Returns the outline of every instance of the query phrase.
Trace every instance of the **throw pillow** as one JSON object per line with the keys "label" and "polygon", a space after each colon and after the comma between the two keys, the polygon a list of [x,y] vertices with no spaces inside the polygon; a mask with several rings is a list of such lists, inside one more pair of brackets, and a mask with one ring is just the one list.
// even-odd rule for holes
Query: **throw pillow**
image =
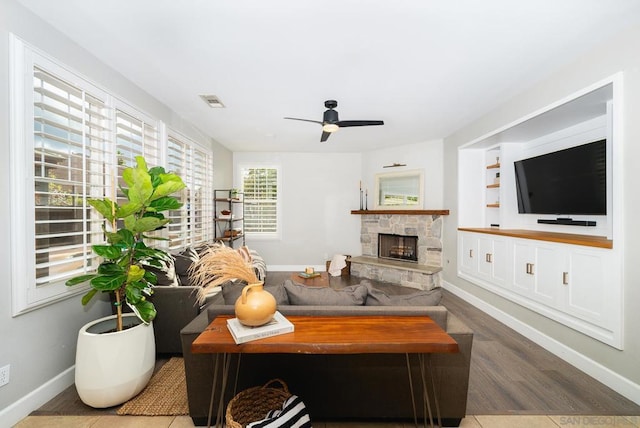
{"label": "throw pillow", "polygon": [[155,285],[160,286],[179,286],[180,284],[178,277],[177,278],[173,257],[169,257],[168,259],[161,262],[162,266],[158,267],[149,265],[145,265],[143,266],[145,270],[152,273],[156,276],[157,280]]}
{"label": "throw pillow", "polygon": [[328,287],[308,286],[287,280],[284,285],[291,305],[317,305],[340,306],[359,306],[364,304],[367,294],[367,287],[363,284],[349,286],[342,289],[335,289]]}
{"label": "throw pillow", "polygon": [[176,273],[180,280],[181,285],[190,285],[188,269],[194,262],[198,260],[198,254],[192,247],[188,247],[181,252],[177,254],[173,254],[175,266]]}
{"label": "throw pillow", "polygon": [[367,287],[368,292],[365,304],[367,306],[438,306],[442,298],[442,293],[440,288],[436,288],[432,290],[421,290],[414,293],[397,295],[389,295],[383,291],[375,288],[368,282]]}
{"label": "throw pillow", "polygon": [[194,248],[195,252],[199,255],[200,255],[205,251],[210,248],[214,248],[225,247],[224,243],[220,242],[215,242],[211,243],[204,243],[198,244],[198,246]]}
{"label": "throw pillow", "polygon": [[254,269],[257,277],[259,281],[264,281],[266,277],[266,264],[263,259],[256,250],[250,249],[246,245],[241,247],[236,250],[246,262],[250,263]]}
{"label": "throw pillow", "polygon": [[[237,300],[242,294],[242,290],[246,284],[244,281],[234,281],[232,282],[228,282],[222,285],[222,293],[225,305],[234,305]],[[277,305],[289,305],[289,299],[284,287],[281,283],[276,285],[269,285],[264,287],[264,290],[269,292],[275,297]]]}
{"label": "throw pillow", "polygon": [[265,262],[263,258],[258,254],[256,250],[249,249],[251,260],[252,265],[256,272],[257,277],[260,281],[264,281],[266,278],[266,271],[267,267]]}
{"label": "throw pillow", "polygon": [[249,248],[246,245],[241,247],[236,250],[245,261],[251,263],[252,259]]}

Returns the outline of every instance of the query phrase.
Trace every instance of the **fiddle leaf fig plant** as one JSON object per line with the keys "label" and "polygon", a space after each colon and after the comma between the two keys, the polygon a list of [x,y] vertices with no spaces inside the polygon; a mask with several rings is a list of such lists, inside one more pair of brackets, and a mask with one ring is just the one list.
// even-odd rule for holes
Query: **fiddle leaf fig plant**
{"label": "fiddle leaf fig plant", "polygon": [[67,281],[66,286],[72,286],[89,281],[91,288],[82,298],[82,304],[86,305],[98,292],[110,292],[114,294],[117,313],[117,330],[122,330],[122,304],[126,303],[146,325],[156,317],[155,305],[146,298],[153,293],[152,287],[157,283],[156,274],[144,268],[149,266],[161,268],[170,257],[166,252],[146,246],[144,240],[165,240],[165,238],[147,235],[148,233],[162,228],[171,221],[163,216],[162,211],[179,209],[183,204],[170,195],[183,189],[185,185],[180,177],[172,173],[167,173],[161,166],[148,169],[144,158],[139,155],[136,159],[136,166],[124,170],[122,177],[128,188],[120,188],[128,200],[122,206],[108,198],[100,199],[88,199],[88,203],[105,218],[104,231],[108,243],[92,246],[93,252],[103,259],[95,273],[78,276]]}

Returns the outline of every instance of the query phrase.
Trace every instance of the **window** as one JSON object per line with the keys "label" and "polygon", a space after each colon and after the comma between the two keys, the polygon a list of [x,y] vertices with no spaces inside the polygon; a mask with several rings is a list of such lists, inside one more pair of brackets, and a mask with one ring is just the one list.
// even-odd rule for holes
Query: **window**
{"label": "window", "polygon": [[278,200],[280,188],[279,179],[279,171],[277,167],[240,167],[241,173],[242,191],[244,194],[244,222],[245,232],[249,235],[269,237],[277,237],[280,231],[279,222],[279,202]]}
{"label": "window", "polygon": [[180,210],[172,211],[169,214],[172,222],[168,225],[169,233],[169,249],[175,249],[208,241],[213,238],[213,195],[211,174],[213,161],[211,153],[203,149],[192,141],[174,132],[169,132],[167,150],[167,157],[168,169],[182,177],[186,187],[178,197],[183,204]]}
{"label": "window", "polygon": [[86,197],[98,197],[112,193],[115,185],[112,179],[114,168],[113,145],[109,138],[112,121],[108,94],[87,82],[81,82],[66,70],[12,39],[15,57],[22,57],[14,64],[12,102],[11,174],[13,178],[11,191],[12,229],[12,253],[15,257],[12,274],[14,315],[66,296],[84,292],[85,287],[70,289],[64,285],[64,280],[81,273],[91,271],[99,262],[91,250],[91,244],[103,241],[102,220],[86,202]]}
{"label": "window", "polygon": [[[161,164],[160,156],[159,125],[156,121],[117,99],[113,101],[115,114],[114,123],[114,130],[117,185],[115,189],[117,203],[121,204],[126,202],[126,197],[119,188],[126,186],[122,176],[125,169],[136,166],[135,156],[144,156],[149,167]],[[147,240],[146,244],[152,247],[162,247],[164,242],[156,240]],[[163,230],[148,233],[151,236],[162,236]]]}
{"label": "window", "polygon": [[[85,291],[87,286],[65,287],[65,281],[74,276],[94,270],[100,262],[92,252],[91,245],[104,242],[102,217],[86,203],[88,197],[121,199],[122,171],[135,163],[135,156],[143,155],[150,166],[161,165],[166,151],[171,152],[172,142],[161,143],[166,135],[162,123],[151,118],[11,36],[11,167],[11,205],[13,311],[15,315]],[[185,139],[173,149],[179,160],[171,159],[166,168],[181,175],[189,189],[180,222],[175,232],[174,247],[210,239],[213,225],[209,225],[212,212],[212,152]],[[171,237],[167,229],[155,233]]]}

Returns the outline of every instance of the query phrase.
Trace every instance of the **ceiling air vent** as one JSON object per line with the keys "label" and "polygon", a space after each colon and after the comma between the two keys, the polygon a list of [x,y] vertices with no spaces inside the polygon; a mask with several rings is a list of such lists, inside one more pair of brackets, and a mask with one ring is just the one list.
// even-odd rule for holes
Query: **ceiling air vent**
{"label": "ceiling air vent", "polygon": [[200,95],[200,96],[206,103],[209,107],[214,108],[222,108],[226,107],[224,105],[217,96],[213,95]]}

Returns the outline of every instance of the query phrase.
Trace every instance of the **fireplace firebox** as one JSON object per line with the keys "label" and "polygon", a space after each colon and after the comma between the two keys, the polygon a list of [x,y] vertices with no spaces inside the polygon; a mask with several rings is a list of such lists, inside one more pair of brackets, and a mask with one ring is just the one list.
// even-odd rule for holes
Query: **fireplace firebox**
{"label": "fireplace firebox", "polygon": [[378,257],[382,258],[415,262],[418,262],[418,236],[412,236],[392,234],[378,234]]}

